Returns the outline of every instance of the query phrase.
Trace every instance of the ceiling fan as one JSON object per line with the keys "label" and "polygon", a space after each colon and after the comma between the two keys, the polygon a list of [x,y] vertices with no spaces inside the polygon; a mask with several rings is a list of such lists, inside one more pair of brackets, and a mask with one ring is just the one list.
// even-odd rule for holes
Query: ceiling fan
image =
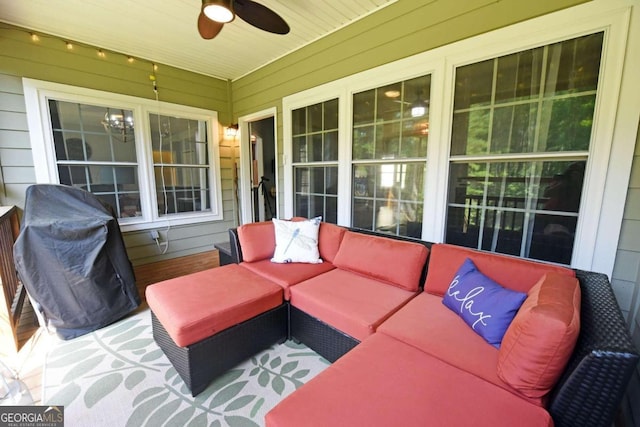
{"label": "ceiling fan", "polygon": [[269,8],[259,3],[249,0],[202,0],[202,7],[197,21],[199,34],[205,39],[213,39],[222,29],[225,23],[228,23],[234,20],[236,15],[251,25],[268,32],[279,34],[287,34],[290,30],[289,24],[275,12]]}

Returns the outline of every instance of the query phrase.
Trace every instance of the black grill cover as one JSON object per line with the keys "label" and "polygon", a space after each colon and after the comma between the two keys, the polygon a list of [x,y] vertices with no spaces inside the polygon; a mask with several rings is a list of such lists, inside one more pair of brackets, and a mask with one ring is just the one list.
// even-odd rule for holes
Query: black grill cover
{"label": "black grill cover", "polygon": [[30,186],[27,190],[22,228],[14,246],[14,256],[18,274],[47,327],[64,339],[69,339],[98,329],[119,319],[140,305],[140,299],[135,283],[134,275],[113,209],[88,192],[77,188],[60,185],[39,184]]}

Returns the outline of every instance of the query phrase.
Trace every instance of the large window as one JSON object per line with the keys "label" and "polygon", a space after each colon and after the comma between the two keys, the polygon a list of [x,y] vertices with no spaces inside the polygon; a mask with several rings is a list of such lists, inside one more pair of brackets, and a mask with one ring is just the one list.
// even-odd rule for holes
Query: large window
{"label": "large window", "polygon": [[603,39],[603,32],[460,67],[456,71],[451,146],[446,237],[447,242],[481,249],[567,264],[571,262],[585,172],[591,137]]}
{"label": "large window", "polygon": [[208,140],[206,128],[206,122],[178,117],[173,117],[155,114],[150,114],[151,133],[153,152],[153,163],[155,186],[158,203],[158,216],[164,216],[184,212],[206,212],[211,210],[210,200]]}
{"label": "large window", "polygon": [[218,152],[213,130],[216,122],[216,112],[46,82],[25,79],[25,96],[31,132],[37,183],[58,183],[78,187],[93,193],[112,207],[118,217],[123,230],[141,229],[166,224],[183,224],[222,219],[222,204]]}
{"label": "large window", "polygon": [[294,212],[296,216],[310,217],[322,216],[325,222],[337,223],[338,153],[338,101],[335,99],[297,109],[292,112],[293,159],[295,196],[294,201]]}
{"label": "large window", "polygon": [[360,228],[419,238],[421,237],[424,199],[424,179],[429,128],[430,76],[425,76],[353,94],[352,177],[352,226]]}

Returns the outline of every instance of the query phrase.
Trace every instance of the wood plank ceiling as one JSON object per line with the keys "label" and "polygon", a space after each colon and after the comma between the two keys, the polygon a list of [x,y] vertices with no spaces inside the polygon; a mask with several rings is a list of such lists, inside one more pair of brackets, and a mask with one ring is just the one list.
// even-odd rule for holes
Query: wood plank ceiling
{"label": "wood plank ceiling", "polygon": [[397,0],[257,0],[262,4],[274,10],[287,21],[292,31],[287,35],[274,35],[258,29],[237,18],[231,23],[225,25],[221,33],[212,40],[203,40],[198,34],[196,24],[202,0],[120,0],[116,1],[96,0],[0,0],[0,21],[74,41],[219,78],[234,80],[392,3]]}

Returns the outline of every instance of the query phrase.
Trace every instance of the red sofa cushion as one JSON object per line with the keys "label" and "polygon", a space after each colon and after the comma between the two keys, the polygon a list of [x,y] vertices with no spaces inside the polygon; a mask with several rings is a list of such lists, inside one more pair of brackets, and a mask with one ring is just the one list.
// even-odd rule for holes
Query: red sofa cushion
{"label": "red sofa cushion", "polygon": [[147,287],[145,293],[149,306],[167,332],[178,346],[185,347],[278,306],[283,302],[283,291],[281,287],[236,264],[230,264],[157,283]]}
{"label": "red sofa cushion", "polygon": [[531,289],[528,296],[505,334],[498,356],[497,372],[502,379],[525,395],[531,397],[542,397],[550,391],[561,375],[572,353],[580,331],[580,316],[581,294],[580,287],[577,279],[554,273],[548,273]]}
{"label": "red sofa cushion", "polygon": [[398,287],[414,292],[418,290],[421,273],[429,253],[428,249],[422,244],[369,235],[348,231],[345,234],[337,254],[334,260],[334,265],[339,268],[368,276]]}
{"label": "red sofa cushion", "polygon": [[343,238],[347,230],[344,228],[331,223],[321,222],[319,230],[318,243],[318,247],[320,254],[320,256],[324,261],[333,262],[341,244]]}
{"label": "red sofa cushion", "polygon": [[265,259],[272,259],[275,249],[275,231],[272,221],[266,222],[258,222],[241,225],[237,230],[242,253],[243,261],[249,262],[253,262]]}
{"label": "red sofa cushion", "polygon": [[[378,327],[377,332],[393,337],[449,364],[508,391],[517,394],[517,391],[498,376],[496,369],[498,361],[498,349],[488,344],[482,337],[477,334],[458,316],[442,304],[442,298],[426,293],[421,293],[409,302]],[[532,404],[543,405],[540,398],[530,398]]]}
{"label": "red sofa cushion", "polygon": [[446,244],[434,244],[431,248],[430,260],[424,290],[428,292],[442,297],[447,290],[458,268],[462,265],[466,258],[470,258],[482,273],[503,286],[507,288],[522,292],[528,292],[545,273],[554,272],[572,277],[576,277],[574,271],[568,268],[535,262],[513,257]]}
{"label": "red sofa cushion", "polygon": [[515,426],[553,426],[552,418],[544,408],[534,405],[473,375],[458,369],[411,346],[382,334],[376,334],[360,344],[320,374],[291,394],[265,415],[267,427],[360,426],[401,426],[405,427],[448,426],[510,427]]}
{"label": "red sofa cushion", "polygon": [[312,316],[317,318],[360,341],[374,333],[377,327],[394,312],[413,297],[415,293],[377,281],[373,279],[339,269],[335,269],[316,277],[312,278],[290,288],[292,305]]}
{"label": "red sofa cushion", "polygon": [[329,262],[324,262],[319,264],[297,263],[291,263],[283,264],[273,263],[269,260],[261,260],[249,263],[244,261],[239,265],[261,276],[274,282],[283,288],[285,301],[290,299],[290,287],[308,279],[336,268]]}

